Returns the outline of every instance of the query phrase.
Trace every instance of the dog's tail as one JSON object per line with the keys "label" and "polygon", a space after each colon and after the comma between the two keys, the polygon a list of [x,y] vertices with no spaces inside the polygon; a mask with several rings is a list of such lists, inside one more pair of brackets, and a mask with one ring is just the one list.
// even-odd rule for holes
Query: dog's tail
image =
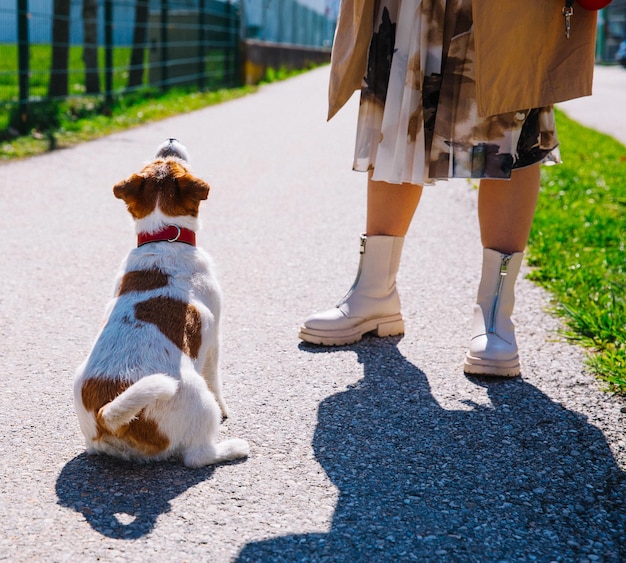
{"label": "dog's tail", "polygon": [[178,386],[178,381],[166,374],[159,373],[143,377],[125,390],[112,401],[103,406],[97,414],[97,422],[114,434],[119,428],[129,423],[138,416],[141,410],[157,401],[171,399],[176,393]]}

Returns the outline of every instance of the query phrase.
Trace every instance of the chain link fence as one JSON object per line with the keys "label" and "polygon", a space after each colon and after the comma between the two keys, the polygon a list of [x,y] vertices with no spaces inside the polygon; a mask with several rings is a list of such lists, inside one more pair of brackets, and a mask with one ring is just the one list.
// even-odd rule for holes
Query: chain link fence
{"label": "chain link fence", "polygon": [[46,103],[78,98],[93,99],[109,104],[116,96],[127,96],[135,91],[165,90],[177,87],[205,90],[236,86],[242,82],[242,42],[248,38],[259,39],[265,42],[288,43],[321,47],[331,43],[335,20],[296,0],[0,0],[0,132],[9,128],[28,129],[28,117],[39,105],[46,111]]}

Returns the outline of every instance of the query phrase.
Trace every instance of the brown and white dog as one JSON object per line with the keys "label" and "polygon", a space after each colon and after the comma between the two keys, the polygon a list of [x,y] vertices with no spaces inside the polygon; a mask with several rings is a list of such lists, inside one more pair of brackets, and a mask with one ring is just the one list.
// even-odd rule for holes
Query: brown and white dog
{"label": "brown and white dog", "polygon": [[248,443],[240,438],[216,443],[221,418],[227,416],[227,407],[222,397],[218,363],[219,341],[218,334],[221,294],[209,255],[195,245],[199,204],[208,197],[209,185],[189,172],[185,148],[173,138],[159,146],[156,158],[136,174],[114,186],[114,196],[124,200],[135,223],[139,246],[130,251],[122,265],[116,281],[114,297],[107,307],[104,324],[87,359],[77,371],[74,387],[75,406],[89,453],[103,453],[138,461],[159,460],[177,456],[189,467],[198,467],[248,456]]}

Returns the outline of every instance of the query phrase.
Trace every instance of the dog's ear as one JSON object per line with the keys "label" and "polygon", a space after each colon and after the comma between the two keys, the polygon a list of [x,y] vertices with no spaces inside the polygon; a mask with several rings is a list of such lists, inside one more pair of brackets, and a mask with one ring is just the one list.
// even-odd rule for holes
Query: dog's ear
{"label": "dog's ear", "polygon": [[127,204],[136,200],[144,179],[144,177],[138,174],[134,173],[127,179],[116,184],[113,188],[113,193],[116,198],[124,200]]}
{"label": "dog's ear", "polygon": [[206,182],[186,172],[185,174],[177,178],[177,182],[183,196],[198,201],[207,199],[210,187]]}

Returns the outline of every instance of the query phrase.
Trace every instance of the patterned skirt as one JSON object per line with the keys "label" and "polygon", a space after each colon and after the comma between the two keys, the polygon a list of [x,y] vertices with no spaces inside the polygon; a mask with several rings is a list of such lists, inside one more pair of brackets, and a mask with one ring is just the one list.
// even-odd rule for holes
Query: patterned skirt
{"label": "patterned skirt", "polygon": [[560,162],[553,107],[527,108],[514,112],[481,118],[477,111],[474,72],[474,57],[471,0],[376,0],[376,15],[370,48],[367,72],[362,85],[357,131],[354,170],[373,172],[373,179],[393,183],[430,184],[439,179],[458,178],[509,178],[512,170],[540,162]]}

